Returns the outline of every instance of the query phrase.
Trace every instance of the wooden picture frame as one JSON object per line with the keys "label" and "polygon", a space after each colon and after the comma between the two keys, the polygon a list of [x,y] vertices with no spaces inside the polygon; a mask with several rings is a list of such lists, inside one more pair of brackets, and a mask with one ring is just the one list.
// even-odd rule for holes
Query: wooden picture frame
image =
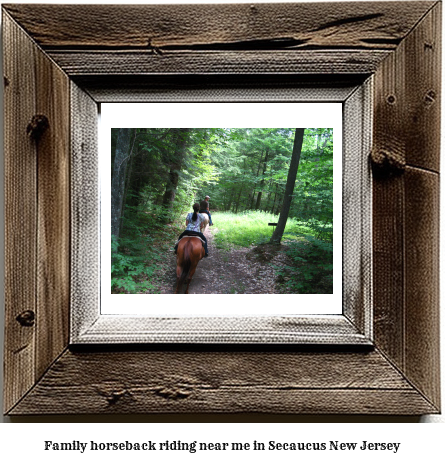
{"label": "wooden picture frame", "polygon": [[[441,32],[441,2],[405,2],[196,5],[3,5],[5,128],[6,265],[5,270],[5,368],[4,413],[11,415],[41,414],[164,413],[421,414],[440,412],[438,270]],[[92,198],[94,187],[73,166],[94,170],[97,103],[117,100],[145,100],[149,94],[186,95],[198,90],[234,89],[236,96],[251,88],[290,90],[296,88],[360,88],[372,78],[372,143],[368,159],[372,167],[372,313],[356,312],[350,321],[358,334],[367,334],[367,345],[348,339],[334,345],[330,339],[319,344],[266,345],[256,344],[128,344],[70,344],[70,303],[76,291],[71,275],[81,268],[83,256],[76,255],[77,245],[88,238],[88,226],[96,214],[71,201],[73,189],[83,186],[81,197]],[[83,292],[81,306],[91,306],[91,295]],[[84,237],[72,233],[82,223]],[[80,165],[73,165],[72,156],[80,157]]]}

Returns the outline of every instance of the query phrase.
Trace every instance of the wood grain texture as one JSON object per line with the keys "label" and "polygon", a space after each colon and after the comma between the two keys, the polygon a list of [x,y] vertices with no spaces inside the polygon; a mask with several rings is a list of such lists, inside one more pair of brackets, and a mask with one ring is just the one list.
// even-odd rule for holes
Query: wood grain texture
{"label": "wood grain texture", "polygon": [[[438,196],[440,88],[440,2],[400,2],[296,4],[148,6],[118,5],[5,5],[4,10],[6,209],[6,294],[5,411],[12,415],[63,413],[334,413],[411,414],[436,413],[440,410],[438,356]],[[75,107],[67,97],[67,79],[58,67],[57,60],[79,87],[78,102],[94,105],[83,92],[112,101],[118,88],[139,94],[209,88],[218,92],[218,87],[257,88],[267,82],[289,89],[297,82],[308,87],[327,80],[329,87],[361,84],[368,73],[373,73],[373,155],[391,162],[392,170],[374,171],[373,196],[374,350],[332,347],[274,350],[260,346],[248,351],[240,347],[146,347],[142,350],[66,347],[66,197],[67,114]],[[26,127],[39,108],[50,122],[39,143],[26,134]],[[61,251],[51,250],[51,237]],[[32,325],[34,311],[40,328]]]}
{"label": "wood grain texture", "polygon": [[438,340],[440,327],[439,314],[439,175],[421,169],[408,167],[405,174],[405,258],[406,306],[405,329],[405,371],[409,380],[422,392],[436,404],[440,405],[440,357],[439,345],[431,342]]}
{"label": "wood grain texture", "polygon": [[375,137],[374,152],[388,152],[395,158],[400,159],[400,163],[420,167],[438,172],[440,159],[439,147],[437,137],[440,131],[441,41],[441,6],[439,2],[393,53],[384,60],[376,74],[376,103],[374,123],[375,127],[374,131]]}
{"label": "wood grain texture", "polygon": [[403,253],[404,249],[403,234],[403,208],[404,200],[403,179],[373,179],[373,299],[374,341],[383,353],[387,354],[399,368],[404,369],[404,327],[405,323],[404,304],[404,270]]}
{"label": "wood grain texture", "polygon": [[342,212],[343,222],[343,258],[342,265],[343,287],[343,313],[361,334],[365,335],[372,340],[372,309],[373,305],[372,286],[372,192],[371,176],[368,157],[372,145],[372,132],[371,127],[372,113],[373,79],[369,78],[364,84],[356,89],[343,103],[343,129],[342,192],[343,208]]}
{"label": "wood grain texture", "polygon": [[36,322],[37,328],[36,351],[36,376],[40,377],[51,363],[64,349],[68,343],[69,334],[70,284],[70,183],[69,179],[70,165],[70,123],[69,112],[70,108],[69,79],[41,50],[37,49],[35,57],[36,77],[36,114],[45,115],[48,121],[48,127],[35,142],[37,151],[38,218],[37,229],[37,305]]}
{"label": "wood grain texture", "polygon": [[[440,78],[438,74],[440,47],[440,5],[438,3],[391,56],[384,61],[376,74],[373,156],[389,159],[387,169],[375,169],[374,184],[374,257],[375,341],[378,346],[431,401],[439,405],[439,369],[438,346],[429,342],[437,338],[439,312],[438,295],[438,258],[439,190],[438,183],[440,130],[439,125],[440,100],[439,96]],[[412,167],[423,167],[418,170]]]}
{"label": "wood grain texture", "polygon": [[[8,334],[6,338],[7,354],[6,362],[7,370],[5,386],[9,387],[5,394],[5,410],[9,408],[25,394],[66,346],[68,342],[69,293],[69,184],[68,179],[69,163],[69,96],[67,91],[69,80],[9,17],[5,13],[4,20],[5,41],[10,47],[5,55],[6,102],[8,118],[5,129],[6,179],[6,202],[8,206],[6,217],[8,263],[6,267],[8,304],[6,309]],[[48,121],[48,128],[38,128],[31,123],[37,114]],[[33,311],[32,323],[20,323],[15,316]]]}
{"label": "wood grain texture", "polygon": [[262,102],[266,100],[275,102],[310,101],[343,102],[355,88],[363,84],[363,75],[318,75],[280,74],[235,75],[225,75],[221,74],[205,75],[152,75],[148,76],[128,75],[112,75],[76,76],[72,79],[96,101],[102,103],[125,102]]}
{"label": "wood grain texture", "polygon": [[[327,317],[280,316],[222,317],[196,317],[186,316],[179,318],[174,316],[158,317],[129,316],[123,319],[120,315],[101,314],[97,310],[85,308],[77,308],[77,314],[73,315],[71,342],[75,344],[157,343],[198,344],[260,344],[264,343],[272,345],[285,344],[320,344],[370,346],[370,335],[361,333],[349,319],[342,315],[331,315]],[[371,316],[368,308],[367,319]],[[94,324],[87,324],[94,320]]]}
{"label": "wood grain texture", "polygon": [[[404,369],[404,327],[405,323],[404,278],[404,217],[403,213],[404,199],[404,182],[402,176],[376,172],[373,178],[373,230],[374,332],[374,339],[379,348],[391,358],[397,367]],[[406,133],[404,121],[406,109],[404,102],[406,94],[406,75],[405,71],[407,56],[404,41],[381,65],[375,75],[374,83],[375,87],[373,125],[373,141],[372,158],[391,156],[404,166],[406,159],[405,149],[406,143]]]}
{"label": "wood grain texture", "polygon": [[395,369],[378,353],[337,352],[299,353],[261,351],[232,353],[223,351],[175,351],[125,352],[65,353],[21,404],[13,410],[12,414],[105,413],[236,413],[361,413],[411,414],[430,412],[436,410],[413,389]]}
{"label": "wood grain texture", "polygon": [[70,86],[71,98],[70,120],[71,132],[71,191],[71,211],[72,215],[71,230],[71,269],[71,279],[70,298],[71,302],[70,325],[70,343],[77,334],[82,333],[95,321],[100,313],[100,239],[99,235],[100,215],[98,137],[98,106],[88,95],[72,82]]}
{"label": "wood grain texture", "polygon": [[[369,74],[374,72],[385,55],[397,46],[432,6],[434,2],[386,3],[324,3],[321,21],[319,5],[308,3],[291,4],[215,5],[208,9],[200,5],[35,5],[31,9],[26,5],[5,5],[6,10],[26,29],[43,49],[70,75],[123,75],[187,73],[194,74],[260,74],[264,73]],[[40,21],[33,21],[37,15]]]}
{"label": "wood grain texture", "polygon": [[127,48],[143,49],[156,51],[175,48],[222,49],[235,47],[239,50],[269,48],[276,51],[282,48],[347,48],[394,49],[435,3],[411,1],[410,2],[324,3],[322,14],[318,3],[272,4],[218,4],[210,6],[194,5],[46,5],[7,4],[3,6],[45,50],[52,48],[74,49]]}
{"label": "wood grain texture", "polygon": [[168,51],[158,54],[148,51],[49,51],[49,56],[55,60],[61,68],[73,77],[87,75],[130,75],[183,74],[184,70],[192,74],[225,74],[229,75],[240,74],[258,74],[271,73],[288,74],[292,73],[307,74],[364,74],[368,75],[376,71],[379,64],[390,52],[386,50],[361,50],[337,51],[333,50],[313,51],[298,50],[260,51],[242,51]]}
{"label": "wood grain texture", "polygon": [[35,112],[35,71],[32,65],[35,48],[31,41],[7,15],[3,15],[3,41],[6,46],[3,54],[5,120],[4,133],[5,183],[5,367],[4,409],[8,410],[35,384],[35,372],[34,355],[36,330],[34,316],[29,315],[28,323],[21,324],[16,318],[25,312],[31,312],[35,316],[36,274],[36,225],[37,219],[36,148],[34,143],[27,135],[27,126]]}
{"label": "wood grain texture", "polygon": [[406,65],[406,92],[404,96],[406,111],[405,120],[407,124],[406,151],[406,162],[411,165],[431,170],[438,173],[440,168],[440,145],[439,141],[441,109],[441,58],[442,48],[441,44],[442,32],[442,3],[438,3],[413,31],[407,38],[404,44],[407,58]]}

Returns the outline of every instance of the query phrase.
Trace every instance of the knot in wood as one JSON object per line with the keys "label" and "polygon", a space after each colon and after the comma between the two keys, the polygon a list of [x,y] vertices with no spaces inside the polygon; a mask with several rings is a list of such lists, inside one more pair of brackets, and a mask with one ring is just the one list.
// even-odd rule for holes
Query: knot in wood
{"label": "knot in wood", "polygon": [[115,404],[123,397],[127,394],[127,391],[126,390],[122,390],[120,391],[115,391],[107,394],[105,397],[109,405],[113,405]]}
{"label": "knot in wood", "polygon": [[191,392],[187,389],[183,389],[176,387],[161,387],[163,388],[159,388],[154,391],[155,394],[166,399],[173,400],[184,399],[190,396]]}
{"label": "knot in wood", "polygon": [[19,314],[16,318],[16,319],[22,326],[29,327],[33,326],[35,322],[35,314],[32,310],[28,310]]}
{"label": "knot in wood", "polygon": [[27,134],[34,140],[38,141],[49,126],[49,122],[48,118],[44,115],[34,115],[31,120],[27,127]]}
{"label": "knot in wood", "polygon": [[429,90],[425,96],[425,100],[424,98],[425,104],[430,105],[434,103],[436,99],[436,94],[434,90]]}
{"label": "knot in wood", "polygon": [[111,406],[117,404],[120,400],[127,397],[131,397],[131,393],[127,389],[123,387],[122,388],[110,386],[99,386],[95,388],[99,395],[103,396],[107,402]]}
{"label": "knot in wood", "polygon": [[404,154],[394,150],[383,149],[379,149],[371,152],[371,164],[373,171],[374,175],[378,177],[384,177],[400,175],[404,173],[406,165]]}

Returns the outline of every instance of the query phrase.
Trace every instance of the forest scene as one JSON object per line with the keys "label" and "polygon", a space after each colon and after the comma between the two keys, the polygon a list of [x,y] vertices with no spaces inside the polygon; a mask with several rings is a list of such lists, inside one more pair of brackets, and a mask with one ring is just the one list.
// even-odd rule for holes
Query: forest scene
{"label": "forest scene", "polygon": [[179,236],[186,228],[186,215],[193,212],[193,205],[207,197],[212,224],[206,227],[203,233],[207,242],[209,254],[200,260],[190,284],[189,294],[331,294],[333,290],[333,130],[328,128],[117,128],[111,130],[111,292],[115,294],[173,294],[177,283],[175,245]]}

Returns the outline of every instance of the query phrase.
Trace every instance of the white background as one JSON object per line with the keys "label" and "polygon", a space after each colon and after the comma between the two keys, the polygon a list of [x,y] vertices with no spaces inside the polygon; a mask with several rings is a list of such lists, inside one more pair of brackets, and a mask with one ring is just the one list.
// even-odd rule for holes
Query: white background
{"label": "white background", "polygon": [[[184,295],[118,295],[110,293],[111,259],[111,232],[110,228],[111,208],[111,182],[109,174],[111,170],[111,128],[128,127],[184,127],[184,123],[191,128],[264,127],[321,127],[334,128],[334,294],[305,295],[280,295],[268,294],[246,295],[218,295],[210,298],[211,302],[202,316],[284,315],[299,314],[342,314],[342,269],[341,265],[342,235],[342,103],[155,103],[147,104],[136,103],[132,104],[101,104],[100,142],[101,202],[102,217],[101,240],[101,314],[134,314],[157,315],[157,309],[162,309],[160,316],[171,315],[180,315],[189,311],[189,307],[184,304]],[[216,213],[212,219],[217,225],[218,221]]]}
{"label": "white background", "polygon": [[[32,417],[13,419],[3,417],[3,423],[0,427],[0,460],[6,459],[6,463],[42,463],[53,464],[96,463],[100,458],[114,463],[131,460],[131,464],[168,463],[174,462],[226,464],[228,459],[237,463],[248,460],[255,460],[261,463],[275,461],[281,463],[320,463],[333,460],[341,464],[410,463],[443,463],[445,428],[445,417],[441,415],[423,416],[420,422],[441,424],[420,425],[413,423],[406,424],[402,422],[418,422],[419,418],[344,416],[318,416],[291,417],[283,416],[261,417],[252,416],[247,420],[259,424],[244,424],[245,416],[201,416],[194,420],[200,423],[185,424],[169,422],[194,421],[193,417],[164,416],[131,416],[127,417],[93,416]],[[249,452],[189,454],[185,452],[168,455],[141,453],[107,453],[82,455],[78,452],[44,452],[43,441],[48,440],[68,442],[75,440],[86,441],[162,441],[169,439],[212,441],[250,441],[254,439],[265,442],[276,439],[283,441],[316,442],[335,440],[349,442],[366,440],[373,441],[401,442],[402,446],[397,454],[385,452],[366,452],[286,453],[282,452],[257,455]],[[5,322],[1,319],[0,338],[3,338],[3,326]],[[183,1],[170,0],[170,3],[187,3]],[[71,3],[94,3],[80,0]],[[442,380],[444,379],[445,367],[442,365]],[[445,358],[442,345],[442,364]],[[445,399],[443,391],[444,380],[442,384],[442,399]],[[116,423],[134,422],[125,425]],[[66,422],[62,426],[55,422]],[[100,426],[90,422],[101,422]],[[319,424],[309,424],[312,422],[323,422]],[[250,3],[242,0],[238,3]],[[442,130],[442,148],[444,143]],[[442,335],[444,326],[442,317]],[[0,346],[3,351],[3,339]],[[123,3],[119,2],[101,2],[106,3]],[[1,231],[3,241],[3,227]]]}

